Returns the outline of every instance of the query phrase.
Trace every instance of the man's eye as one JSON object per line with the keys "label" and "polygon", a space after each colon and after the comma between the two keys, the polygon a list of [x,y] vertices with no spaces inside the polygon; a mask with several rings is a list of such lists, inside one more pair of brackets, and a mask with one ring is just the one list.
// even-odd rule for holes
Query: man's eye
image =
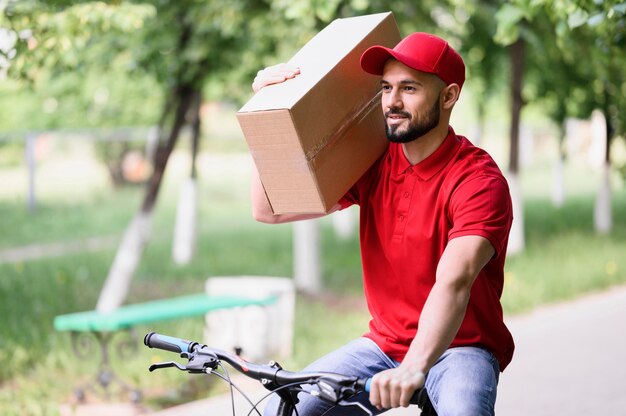
{"label": "man's eye", "polygon": [[412,92],[416,90],[416,88],[412,86],[405,86],[403,91]]}
{"label": "man's eye", "polygon": [[387,85],[384,85],[380,88],[384,91],[389,91],[391,90],[391,86]]}

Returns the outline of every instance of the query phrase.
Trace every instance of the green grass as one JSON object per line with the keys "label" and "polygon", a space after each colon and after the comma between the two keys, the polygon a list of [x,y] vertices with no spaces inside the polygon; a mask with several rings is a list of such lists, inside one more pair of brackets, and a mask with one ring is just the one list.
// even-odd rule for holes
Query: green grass
{"label": "green grass", "polygon": [[623,192],[614,196],[613,231],[609,236],[599,236],[593,230],[593,201],[591,196],[571,198],[562,209],[556,209],[546,200],[530,200],[526,202],[526,237],[527,249],[521,254],[507,259],[503,305],[506,313],[516,313],[527,311],[539,305],[552,302],[571,299],[583,293],[600,290],[626,281],[626,262],[623,249],[626,238],[626,198]]}
{"label": "green grass", "polygon": [[[94,361],[78,361],[72,354],[67,334],[53,332],[52,320],[55,315],[93,308],[115,253],[113,247],[104,250],[0,265],[0,313],[4,318],[0,323],[0,412],[4,415],[56,415],[59,403],[71,402],[72,387],[95,372]],[[257,275],[288,276],[292,274],[291,225],[272,226],[255,223],[250,217],[247,190],[248,169],[236,154],[224,164],[209,158],[201,165],[197,254],[190,264],[178,267],[171,259],[171,245],[179,186],[185,175],[186,155],[176,154],[171,163],[155,213],[152,235],[130,289],[128,303],[202,291],[207,277],[225,275]],[[539,166],[521,178],[525,196],[526,252],[507,259],[504,304],[506,314],[522,313],[542,304],[573,298],[582,294],[626,282],[626,260],[622,250],[626,239],[626,193],[621,182],[616,187],[613,198],[614,228],[610,236],[597,236],[593,230],[592,221],[595,175],[573,164],[568,171],[567,204],[558,210],[549,202],[549,166]],[[41,244],[100,236],[120,237],[141,201],[142,189],[133,187],[111,190],[98,168],[65,174],[55,160],[38,170],[39,202],[33,214],[26,213],[24,186],[0,192],[0,249],[32,244]],[[347,240],[335,238],[329,219],[321,221],[322,271],[327,294],[319,298],[299,297],[297,305],[294,356],[283,363],[286,367],[296,369],[366,330],[368,318],[361,297],[359,245],[356,236]],[[150,397],[148,404],[155,406],[202,397],[219,388],[171,370],[149,375],[146,369],[150,362],[173,358],[141,347],[132,358],[123,360],[124,378],[141,385]],[[202,339],[202,317],[137,328],[139,336],[151,329],[187,338]],[[0,171],[1,183],[15,178],[16,171]]]}

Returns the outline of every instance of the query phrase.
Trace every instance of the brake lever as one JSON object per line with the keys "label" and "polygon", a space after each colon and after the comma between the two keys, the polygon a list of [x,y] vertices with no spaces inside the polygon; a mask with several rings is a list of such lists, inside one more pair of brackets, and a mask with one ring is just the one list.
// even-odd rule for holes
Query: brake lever
{"label": "brake lever", "polygon": [[367,415],[369,416],[373,416],[373,413],[366,407],[361,403],[356,401],[352,402],[344,401],[346,400],[342,400],[337,403],[337,404],[341,406],[347,407],[348,406],[355,406],[357,407]]}
{"label": "brake lever", "polygon": [[149,370],[151,372],[155,370],[160,369],[174,367],[182,371],[187,371],[186,367],[178,363],[173,361],[168,361],[170,362],[165,362],[157,363],[150,365]]}
{"label": "brake lever", "polygon": [[213,352],[209,352],[200,350],[194,353],[183,352],[180,354],[181,358],[188,359],[188,365],[184,366],[176,362],[172,361],[153,364],[149,367],[149,372],[158,369],[174,367],[181,371],[186,371],[190,373],[209,373],[216,369],[219,364],[219,359]]}
{"label": "brake lever", "polygon": [[189,359],[188,364],[186,368],[190,373],[203,373],[210,372],[216,369],[220,363],[219,359],[215,353],[208,351],[198,350],[195,354],[181,353],[181,357]]}

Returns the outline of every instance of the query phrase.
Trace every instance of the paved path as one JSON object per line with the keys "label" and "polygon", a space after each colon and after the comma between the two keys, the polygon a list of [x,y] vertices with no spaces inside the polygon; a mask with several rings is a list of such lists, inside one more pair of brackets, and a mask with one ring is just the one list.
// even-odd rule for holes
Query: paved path
{"label": "paved path", "polygon": [[[496,411],[499,416],[578,416],[599,415],[626,416],[626,285],[601,293],[587,296],[575,301],[541,308],[530,314],[508,318],[507,323],[514,335],[517,346],[514,360],[501,376]],[[212,399],[202,400],[151,414],[151,416],[184,416],[231,415],[230,397],[218,397]],[[420,411],[415,407],[388,411],[384,416],[416,416]],[[246,381],[242,388],[258,399],[264,393],[255,382]],[[249,407],[237,400],[238,414],[248,414]]]}
{"label": "paved path", "polygon": [[9,248],[0,250],[0,264],[7,263],[15,263],[36,260],[42,258],[53,257],[57,257],[70,254],[74,254],[86,252],[91,252],[115,248],[120,240],[120,236],[105,236],[101,237],[93,237],[79,240],[62,242],[55,242],[44,244],[35,244],[18,247]]}
{"label": "paved path", "polygon": [[511,364],[501,376],[496,410],[498,415],[513,416],[530,415],[539,416],[626,415],[626,287],[622,286],[600,294],[588,296],[571,303],[542,308],[529,315],[510,319],[509,326],[515,337],[517,346],[515,356]]}

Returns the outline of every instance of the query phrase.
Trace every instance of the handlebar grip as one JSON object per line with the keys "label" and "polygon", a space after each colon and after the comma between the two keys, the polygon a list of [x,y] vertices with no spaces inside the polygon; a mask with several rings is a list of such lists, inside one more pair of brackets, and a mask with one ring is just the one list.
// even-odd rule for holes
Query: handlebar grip
{"label": "handlebar grip", "polygon": [[198,345],[198,343],[164,335],[158,334],[154,332],[149,332],[144,339],[144,344],[151,348],[156,348],[177,353],[190,352]]}
{"label": "handlebar grip", "polygon": [[372,378],[368,378],[365,383],[364,390],[365,392],[369,393],[371,388]]}
{"label": "handlebar grip", "polygon": [[[421,399],[421,395],[422,389],[419,389],[415,391],[410,400],[410,403],[420,405],[420,409],[422,404]],[[364,389],[365,392],[369,393],[371,388],[372,378],[367,378],[365,382]]]}

